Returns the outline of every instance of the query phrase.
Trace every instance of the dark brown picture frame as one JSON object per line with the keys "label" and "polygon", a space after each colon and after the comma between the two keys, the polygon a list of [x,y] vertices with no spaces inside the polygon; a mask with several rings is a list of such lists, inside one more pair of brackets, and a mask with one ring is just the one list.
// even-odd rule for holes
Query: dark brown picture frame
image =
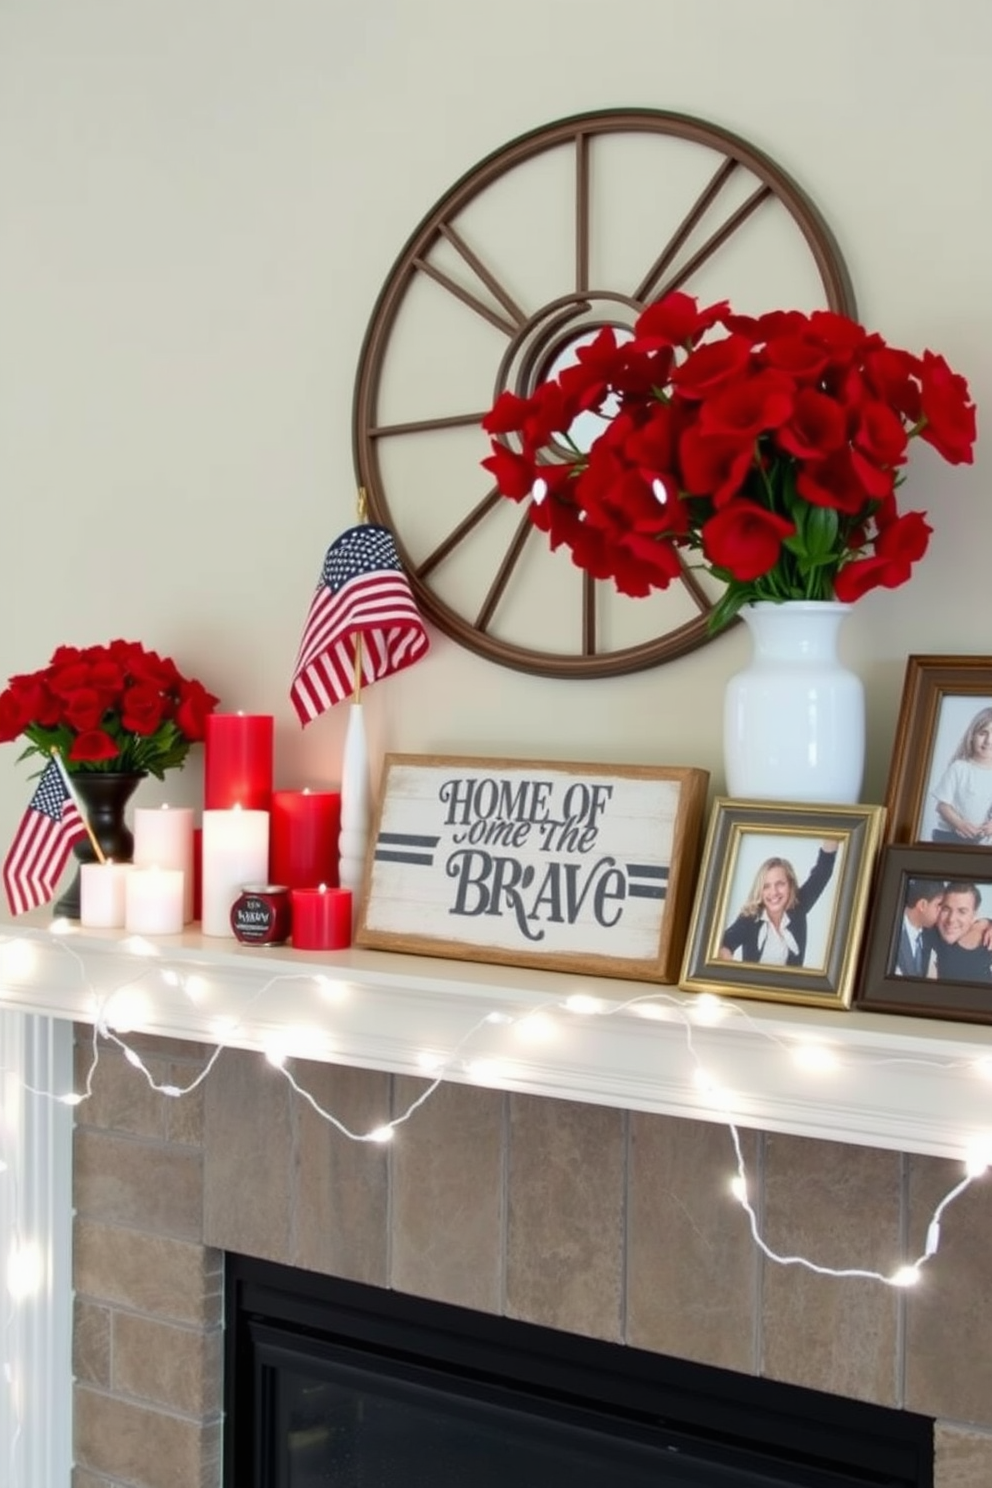
{"label": "dark brown picture frame", "polygon": [[[950,759],[946,735],[960,737],[960,720],[979,711],[982,703],[992,707],[992,656],[910,655],[907,662],[886,796],[887,842],[893,844],[927,841],[929,787],[937,782]],[[959,701],[957,727],[942,728],[945,715]],[[992,840],[980,850],[992,850]],[[968,844],[945,844],[953,849]]]}
{"label": "dark brown picture frame", "polygon": [[[713,804],[679,986],[685,990],[841,1009],[849,1006],[855,989],[857,962],[867,911],[867,900],[881,840],[884,813],[881,807],[790,805],[719,798]],[[771,965],[749,960],[725,959],[721,956],[721,941],[738,912],[740,869],[748,859],[753,865],[781,854],[795,864],[796,878],[804,876],[827,838],[838,841],[838,858],[829,883],[816,905],[824,919],[821,965]],[[743,880],[754,876],[750,868]]]}
{"label": "dark brown picture frame", "polygon": [[979,915],[992,917],[992,854],[981,848],[950,848],[932,843],[887,846],[883,851],[867,934],[861,975],[854,1002],[855,1009],[978,1023],[992,1023],[992,973],[988,982],[928,978],[896,971],[906,892],[911,881],[975,882],[983,894]]}

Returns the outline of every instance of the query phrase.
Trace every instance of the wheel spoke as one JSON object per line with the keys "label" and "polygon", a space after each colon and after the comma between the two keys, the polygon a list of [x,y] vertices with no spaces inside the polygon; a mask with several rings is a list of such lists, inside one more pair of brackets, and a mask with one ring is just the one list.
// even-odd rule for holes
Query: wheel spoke
{"label": "wheel spoke", "polygon": [[415,572],[418,578],[422,578],[429,574],[470,534],[483,518],[503,500],[502,494],[497,487],[493,487],[489,492],[475,507],[427,557],[416,567]]}
{"label": "wheel spoke", "polygon": [[761,204],[773,196],[772,188],[764,184],[755,191],[739,209],[715,232],[675,275],[670,278],[657,292],[658,299],[682,286],[691,276],[752,214]]}
{"label": "wheel spoke", "polygon": [[589,288],[589,225],[590,203],[590,143],[588,134],[581,132],[576,136],[576,291],[581,294]]}
{"label": "wheel spoke", "polygon": [[707,615],[713,607],[713,602],[704,589],[697,578],[693,569],[689,567],[681,553],[677,554],[681,570],[680,581],[688,592],[700,612]]}
{"label": "wheel spoke", "polygon": [[496,277],[468,245],[451,224],[443,222],[439,224],[439,232],[454,248],[504,308],[513,321],[516,329],[526,323],[527,316]]}
{"label": "wheel spoke", "polygon": [[473,425],[479,426],[487,411],[478,412],[432,418],[385,425],[378,425],[368,428],[366,432],[369,438],[377,438]]}
{"label": "wheel spoke", "polygon": [[510,338],[515,335],[518,326],[512,321],[504,318],[465,289],[441,270],[432,265],[423,256],[413,259],[413,266],[428,276]]}
{"label": "wheel spoke", "polygon": [[645,301],[651,296],[652,288],[671,263],[702,217],[730,179],[737,167],[737,161],[730,157],[718,169],[664,247],[634,293],[636,299]]}
{"label": "wheel spoke", "polygon": [[520,519],[516,532],[490,588],[476,619],[476,627],[480,632],[485,632],[510,579],[527,541],[534,530],[529,518],[529,511],[525,510]]}
{"label": "wheel spoke", "polygon": [[582,654],[587,656],[596,655],[596,595],[595,580],[588,574],[583,574],[582,612]]}

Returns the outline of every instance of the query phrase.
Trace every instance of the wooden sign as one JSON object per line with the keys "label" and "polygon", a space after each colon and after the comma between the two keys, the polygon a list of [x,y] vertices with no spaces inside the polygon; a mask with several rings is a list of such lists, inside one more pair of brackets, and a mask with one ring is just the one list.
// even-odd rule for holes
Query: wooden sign
{"label": "wooden sign", "polygon": [[676,981],[694,892],[708,773],[696,768],[597,765],[499,759],[388,755],[367,863],[357,943],[369,947],[668,982]]}

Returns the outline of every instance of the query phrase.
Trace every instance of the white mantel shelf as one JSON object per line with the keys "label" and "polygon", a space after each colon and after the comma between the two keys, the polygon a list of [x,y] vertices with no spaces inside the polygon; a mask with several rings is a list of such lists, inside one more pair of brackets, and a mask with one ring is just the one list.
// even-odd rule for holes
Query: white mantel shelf
{"label": "white mantel shelf", "polygon": [[[697,1082],[697,1062],[728,1095],[732,1118],[741,1126],[957,1159],[992,1135],[992,1027],[745,1000],[730,1003],[720,1023],[704,1026],[691,1021],[699,999],[670,987],[478,963],[360,950],[317,954],[282,948],[248,948],[198,931],[143,942],[144,955],[123,932],[79,929],[53,935],[51,916],[40,911],[0,923],[0,1007],[107,1026],[126,1039],[131,1032],[217,1044],[219,1023],[227,1046],[264,1051],[281,1038],[288,1055],[423,1077],[425,1051],[445,1058],[444,1078],[557,1098],[713,1121],[727,1119]],[[825,1045],[837,1058],[836,1067],[815,1072],[797,1062],[795,1048],[809,1042]],[[576,994],[599,999],[605,1011],[592,1016],[568,1011],[563,1003]],[[550,1036],[528,1039],[528,1013],[551,1013]],[[655,999],[656,1017],[618,1007],[633,998]],[[481,1023],[492,1012],[510,1021]]]}

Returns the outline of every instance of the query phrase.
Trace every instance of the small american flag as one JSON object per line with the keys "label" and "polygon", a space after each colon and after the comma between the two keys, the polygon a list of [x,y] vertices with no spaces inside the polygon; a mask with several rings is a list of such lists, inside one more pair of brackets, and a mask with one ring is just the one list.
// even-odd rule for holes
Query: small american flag
{"label": "small american flag", "polygon": [[[294,670],[290,696],[303,726],[356,691],[356,687],[379,680],[419,660],[429,648],[428,637],[389,530],[377,524],[362,524],[348,529],[328,548],[317,590],[312,600]],[[362,636],[360,675],[356,677],[357,637]]]}
{"label": "small american flag", "polygon": [[3,880],[11,913],[17,915],[39,906],[51,898],[74,843],[87,835],[86,827],[54,758],[44,770],[3,864]]}

